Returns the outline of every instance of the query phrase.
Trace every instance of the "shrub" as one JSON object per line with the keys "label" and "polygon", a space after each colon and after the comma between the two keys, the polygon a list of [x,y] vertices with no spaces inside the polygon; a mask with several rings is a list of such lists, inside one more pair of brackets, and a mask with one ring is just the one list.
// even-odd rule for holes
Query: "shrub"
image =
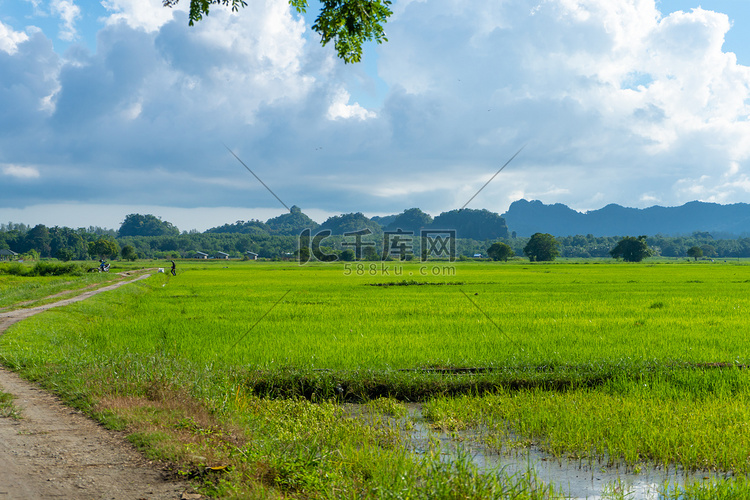
{"label": "shrub", "polygon": [[67,275],[80,276],[84,274],[84,269],[79,264],[70,262],[60,263],[41,261],[36,263],[33,267],[29,269],[26,275],[31,276],[62,276]]}
{"label": "shrub", "polygon": [[27,267],[18,262],[15,262],[7,264],[0,264],[0,274],[13,275],[20,276],[24,276],[28,275],[30,268]]}

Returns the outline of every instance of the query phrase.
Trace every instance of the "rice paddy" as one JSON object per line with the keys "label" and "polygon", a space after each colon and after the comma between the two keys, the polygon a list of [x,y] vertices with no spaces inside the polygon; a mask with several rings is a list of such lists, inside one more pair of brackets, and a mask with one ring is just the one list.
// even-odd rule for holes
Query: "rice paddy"
{"label": "rice paddy", "polygon": [[[18,323],[0,338],[0,362],[63,393],[75,404],[114,422],[127,417],[129,411],[103,407],[101,402],[137,398],[154,401],[167,392],[195,399],[210,412],[243,428],[245,443],[228,448],[245,475],[216,490],[220,497],[259,482],[286,494],[316,497],[338,490],[334,496],[413,497],[438,467],[442,478],[464,475],[455,490],[434,491],[438,497],[471,497],[461,488],[474,488],[476,498],[509,496],[515,487],[527,498],[553,498],[561,492],[533,477],[511,478],[474,471],[467,463],[445,465],[406,454],[386,410],[379,422],[366,426],[342,412],[342,402],[422,401],[425,415],[437,427],[468,432],[490,450],[509,454],[532,445],[559,459],[584,460],[636,470],[647,465],[724,473],[729,479],[662,492],[675,498],[710,498],[710,492],[748,492],[745,476],[750,470],[750,389],[747,324],[750,307],[750,266],[735,262],[664,262],[644,264],[583,261],[544,264],[432,263],[322,264],[301,266],[291,263],[180,263],[176,278],[165,274]],[[271,442],[263,415],[291,419],[275,430]],[[279,470],[291,468],[297,472],[279,481]],[[157,448],[152,433],[138,442]],[[610,497],[626,496],[613,487]],[[406,482],[392,476],[398,469]]]}

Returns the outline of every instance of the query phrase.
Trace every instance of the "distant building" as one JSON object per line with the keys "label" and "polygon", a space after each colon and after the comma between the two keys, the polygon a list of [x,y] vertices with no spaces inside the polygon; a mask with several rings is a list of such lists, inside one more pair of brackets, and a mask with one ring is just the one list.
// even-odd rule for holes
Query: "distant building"
{"label": "distant building", "polygon": [[208,258],[208,254],[203,252],[197,251],[195,253],[195,258],[198,259],[206,259]]}
{"label": "distant building", "polygon": [[227,260],[229,259],[229,255],[230,254],[218,251],[216,252],[216,256],[215,258],[219,259],[223,259]]}
{"label": "distant building", "polygon": [[258,254],[250,251],[246,251],[245,254],[249,260],[257,260],[258,258]]}
{"label": "distant building", "polygon": [[18,256],[18,254],[8,249],[0,249],[0,260],[12,260]]}
{"label": "distant building", "polygon": [[480,253],[476,253],[472,256],[475,258],[482,258],[482,254]]}

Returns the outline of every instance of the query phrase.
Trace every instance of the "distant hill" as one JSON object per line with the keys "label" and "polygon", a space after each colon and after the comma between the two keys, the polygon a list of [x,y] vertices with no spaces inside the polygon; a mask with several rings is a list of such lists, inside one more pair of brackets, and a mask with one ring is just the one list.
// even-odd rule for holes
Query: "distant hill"
{"label": "distant hill", "polygon": [[369,219],[379,224],[383,229],[396,219],[399,216],[396,214],[392,215],[382,216],[374,216]]}
{"label": "distant hill", "polygon": [[433,218],[418,208],[411,208],[396,216],[389,224],[386,229],[390,231],[394,231],[400,229],[404,231],[411,231],[419,235],[420,230],[429,226],[433,223]]}
{"label": "distant hill", "polygon": [[457,237],[479,240],[487,240],[507,237],[509,233],[505,221],[497,213],[486,210],[466,209],[454,210],[442,213],[433,219],[430,215],[417,208],[410,208],[397,215],[384,217],[374,217],[370,219],[383,225],[385,221],[389,221],[387,225],[383,226],[383,230],[394,231],[399,229],[412,232],[418,237],[422,229],[448,230],[453,229],[457,231]]}
{"label": "distant hill", "polygon": [[119,237],[130,236],[175,236],[180,234],[179,229],[169,222],[161,220],[162,219],[151,214],[144,215],[138,214],[129,214],[121,224],[118,234]]}
{"label": "distant hill", "polygon": [[207,233],[230,233],[253,234],[270,233],[270,229],[266,224],[259,220],[243,221],[239,220],[232,224],[225,224],[221,226],[210,228],[204,232]]}
{"label": "distant hill", "polygon": [[508,226],[509,231],[514,232],[520,237],[527,237],[537,232],[549,233],[555,236],[588,235],[602,236],[651,235],[688,235],[698,231],[719,234],[741,235],[750,233],[750,204],[743,203],[724,205],[694,201],[678,207],[667,207],[655,206],[643,209],[629,208],[614,204],[608,205],[600,209],[581,213],[561,204],[546,205],[540,201],[528,201],[523,199],[512,203],[507,212],[502,215]]}
{"label": "distant hill", "polygon": [[345,233],[358,231],[366,229],[370,230],[372,234],[382,234],[382,229],[380,225],[366,217],[361,212],[344,214],[330,217],[320,225],[319,230],[331,230],[333,235],[341,235]]}
{"label": "distant hill", "polygon": [[259,220],[243,221],[237,221],[233,224],[226,224],[206,230],[205,233],[231,233],[254,234],[297,235],[304,229],[308,228],[313,230],[317,228],[318,224],[302,212],[300,208],[295,205],[291,207],[290,212],[282,214],[277,217],[269,219],[266,223]]}
{"label": "distant hill", "polygon": [[457,238],[468,238],[478,240],[484,240],[500,238],[506,238],[509,234],[508,228],[505,220],[495,212],[491,212],[485,209],[480,210],[474,209],[457,209],[448,212],[444,212],[437,216],[433,221],[431,227],[438,229],[457,229]]}
{"label": "distant hill", "polygon": [[301,209],[293,204],[289,213],[285,213],[277,217],[269,219],[266,223],[273,234],[290,235],[298,235],[304,228],[316,229],[319,225],[301,211]]}

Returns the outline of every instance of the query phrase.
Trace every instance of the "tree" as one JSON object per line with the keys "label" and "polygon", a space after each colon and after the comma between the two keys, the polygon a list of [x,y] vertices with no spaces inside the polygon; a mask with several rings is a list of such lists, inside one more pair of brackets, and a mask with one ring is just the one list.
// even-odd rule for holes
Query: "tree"
{"label": "tree", "polygon": [[646,240],[647,236],[643,235],[636,238],[631,236],[625,237],[619,241],[615,247],[610,251],[610,255],[616,259],[622,258],[625,262],[639,262],[652,255],[652,251],[648,247]]}
{"label": "tree", "polygon": [[82,236],[70,228],[66,227],[61,227],[55,226],[49,230],[51,238],[51,244],[52,255],[62,260],[60,255],[67,256],[69,252],[69,260],[74,259],[85,259],[87,254],[87,245]]}
{"label": "tree", "polygon": [[118,244],[114,241],[105,238],[101,238],[93,242],[89,242],[88,247],[88,253],[93,257],[98,257],[101,259],[116,257],[120,251]]}
{"label": "tree", "polygon": [[23,260],[30,261],[32,261],[39,260],[40,256],[39,252],[33,248],[21,255]]}
{"label": "tree", "polygon": [[74,255],[73,251],[67,248],[60,248],[56,253],[56,258],[62,261],[67,262],[73,259]]}
{"label": "tree", "polygon": [[709,258],[716,257],[717,253],[716,249],[713,245],[705,244],[700,246],[701,249],[703,253],[703,255]]}
{"label": "tree", "polygon": [[349,249],[344,249],[340,254],[340,260],[348,262],[354,261],[355,259],[355,253],[353,250]]}
{"label": "tree", "polygon": [[179,229],[167,221],[163,221],[155,216],[150,214],[145,215],[137,214],[129,214],[121,224],[118,234],[119,237],[130,236],[175,236],[179,235]]}
{"label": "tree", "polygon": [[694,258],[695,262],[699,258],[703,256],[703,250],[698,246],[693,246],[687,250],[687,255],[690,257]]}
{"label": "tree", "polygon": [[[379,44],[387,40],[383,26],[392,12],[390,8],[391,0],[321,0],[322,10],[311,28],[321,36],[321,42],[323,47],[333,40],[338,57],[346,63],[359,62],[361,59],[363,42],[374,41]],[[233,12],[247,6],[246,0],[190,0],[189,22],[190,26],[208,15],[211,5],[231,6]],[[308,0],[289,0],[289,4],[299,13],[305,13],[308,6]],[[178,0],[163,0],[164,7],[172,7],[180,2]]]}
{"label": "tree", "polygon": [[515,255],[515,253],[512,248],[508,245],[502,242],[493,243],[487,250],[487,253],[493,261],[507,261],[511,257]]}
{"label": "tree", "polygon": [[377,252],[374,247],[370,246],[367,246],[363,249],[362,254],[362,260],[371,261],[375,261],[379,260],[379,256]]}
{"label": "tree", "polygon": [[551,234],[545,233],[534,233],[522,251],[526,254],[532,262],[537,261],[553,261],[559,254],[559,244]]}
{"label": "tree", "polygon": [[305,263],[309,262],[311,258],[310,253],[310,248],[307,246],[301,246],[298,251],[298,259],[300,263]]}
{"label": "tree", "polygon": [[121,255],[123,259],[131,261],[135,261],[138,256],[134,246],[130,245],[125,245],[121,251]]}
{"label": "tree", "polygon": [[26,236],[26,244],[25,249],[28,250],[34,249],[39,253],[41,257],[52,257],[51,246],[51,242],[52,240],[49,229],[45,226],[40,224],[29,230]]}

